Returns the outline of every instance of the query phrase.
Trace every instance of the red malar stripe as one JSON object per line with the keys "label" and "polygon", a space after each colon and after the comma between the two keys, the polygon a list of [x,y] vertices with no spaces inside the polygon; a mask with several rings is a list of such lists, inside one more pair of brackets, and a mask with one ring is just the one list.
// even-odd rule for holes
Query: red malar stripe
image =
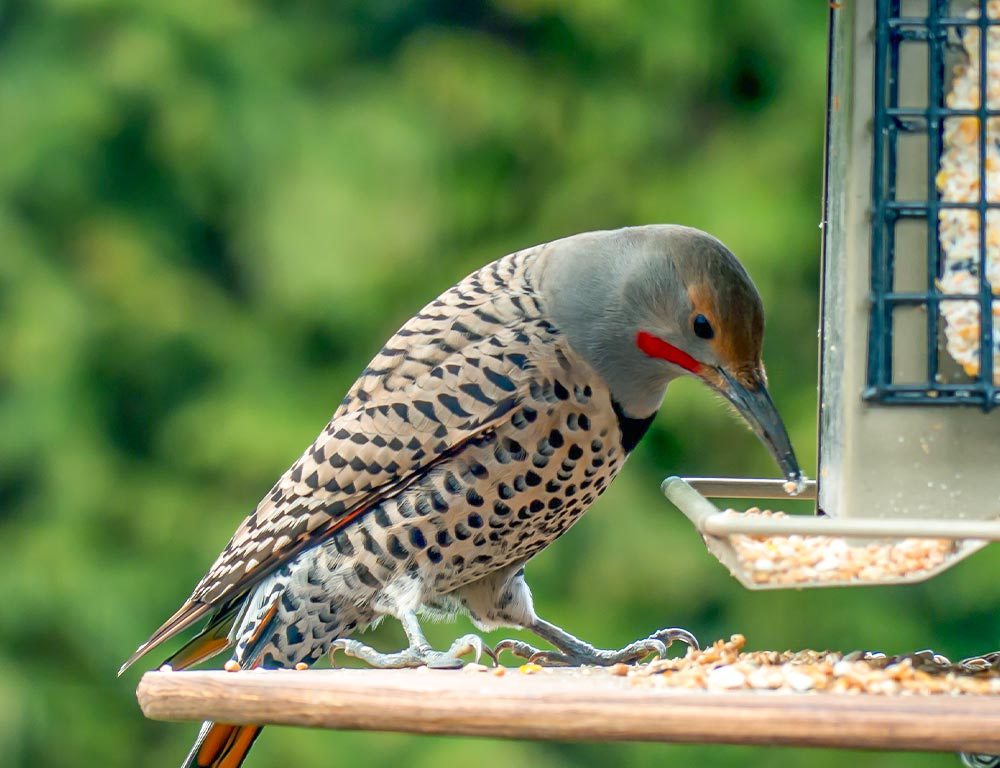
{"label": "red malar stripe", "polygon": [[656,358],[662,359],[675,364],[698,375],[703,365],[690,355],[656,336],[643,331],[637,333],[636,342],[639,349],[647,355]]}

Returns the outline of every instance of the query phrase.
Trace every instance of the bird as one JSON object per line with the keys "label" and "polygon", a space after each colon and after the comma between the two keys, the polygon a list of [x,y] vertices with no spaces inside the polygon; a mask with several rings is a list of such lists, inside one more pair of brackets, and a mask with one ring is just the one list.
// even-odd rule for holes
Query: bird
{"label": "bird", "polygon": [[[735,408],[765,445],[789,482],[801,487],[803,478],[783,422],[768,392],[761,355],[765,316],[758,291],[742,264],[722,242],[701,230],[679,225],[657,224],[578,234],[509,254],[472,273],[424,307],[391,337],[357,379],[320,435],[278,480],[244,521],[184,604],[126,662],[120,670],[204,618],[204,629],[164,663],[181,670],[230,649],[228,668],[303,668],[338,650],[378,667],[458,667],[463,655],[506,651],[543,662],[564,665],[634,663],[678,640],[696,645],[694,635],[680,628],[667,628],[617,650],[601,650],[538,616],[524,575],[527,562],[570,528],[610,484],[653,421],[671,381],[688,375],[705,383]],[[241,766],[261,727],[205,722],[184,766]],[[445,651],[431,648],[418,621],[465,614],[480,631],[522,627],[554,647],[546,652],[512,639],[487,650],[478,635],[464,635]],[[401,622],[409,645],[398,652],[379,652],[355,637],[386,616]]]}

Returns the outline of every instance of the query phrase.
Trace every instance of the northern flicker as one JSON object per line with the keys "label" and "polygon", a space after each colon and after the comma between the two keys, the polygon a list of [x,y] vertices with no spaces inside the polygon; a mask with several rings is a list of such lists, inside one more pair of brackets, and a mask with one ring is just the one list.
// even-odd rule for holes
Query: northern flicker
{"label": "northern flicker", "polygon": [[[430,648],[416,617],[467,614],[478,628],[524,627],[555,647],[543,659],[556,663],[606,665],[663,653],[673,638],[695,642],[685,630],[667,629],[615,651],[598,650],[537,616],[523,575],[526,562],[571,527],[611,482],[653,420],[670,381],[683,375],[699,378],[734,405],[765,444],[787,478],[797,484],[802,476],[780,417],[768,394],[761,356],[764,320],[760,297],[744,268],[722,243],[701,231],[681,226],[655,225],[577,235],[508,255],[473,273],[421,310],[391,338],[357,380],[320,436],[279,480],[242,524],[185,604],[136,651],[123,668],[205,616],[207,627],[167,662],[179,670],[230,648],[240,668],[309,665],[337,648],[379,667],[461,666],[460,655],[484,650],[478,636],[464,636],[445,652]],[[260,728],[206,723],[185,766],[240,766]],[[352,637],[386,615],[401,621],[410,645],[398,653],[379,653]],[[525,643],[505,641],[501,646],[525,657],[537,652]]]}

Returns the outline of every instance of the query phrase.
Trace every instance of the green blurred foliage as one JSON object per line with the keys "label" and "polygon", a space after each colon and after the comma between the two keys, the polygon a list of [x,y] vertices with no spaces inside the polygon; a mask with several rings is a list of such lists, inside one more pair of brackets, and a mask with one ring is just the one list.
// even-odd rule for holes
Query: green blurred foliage
{"label": "green blurred foliage", "polygon": [[[807,470],[815,467],[818,263],[825,68],[826,2],[647,0],[380,0],[321,2],[94,0],[8,0],[0,4],[0,519],[5,607],[0,613],[0,754],[13,766],[173,765],[182,757],[197,728],[145,721],[132,695],[141,670],[114,678],[121,660],[184,599],[242,518],[322,426],[366,360],[404,319],[465,273],[512,250],[580,231],[648,222],[681,222],[710,230],[742,256],[769,308],[766,353],[774,393]],[[665,624],[684,625],[706,640],[742,631],[753,648],[879,648],[894,653],[928,645],[955,657],[996,648],[1000,633],[989,555],[981,555],[926,586],[749,594],[730,578],[656,489],[665,473],[773,475],[769,458],[753,437],[693,381],[674,385],[659,420],[623,475],[582,524],[530,564],[529,575],[542,614],[601,645],[619,645]],[[249,765],[572,766],[629,765],[952,766],[953,757],[654,745],[573,745],[311,732],[271,728],[259,741]],[[467,625],[431,627],[430,639],[445,644]],[[402,641],[400,629],[386,625],[373,638],[387,648]]]}

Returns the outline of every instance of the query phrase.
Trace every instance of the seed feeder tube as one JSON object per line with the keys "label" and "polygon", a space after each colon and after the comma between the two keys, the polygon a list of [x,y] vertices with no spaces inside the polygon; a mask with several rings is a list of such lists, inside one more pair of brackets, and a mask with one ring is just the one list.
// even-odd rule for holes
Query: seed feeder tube
{"label": "seed feeder tube", "polygon": [[[1000,0],[876,0],[864,3],[831,3],[822,239],[820,359],[817,479],[796,498],[815,499],[817,517],[723,513],[705,497],[787,499],[780,480],[706,478],[664,481],[664,493],[693,520],[709,547],[745,585],[755,589],[858,583],[910,583],[931,578],[996,539],[1000,508],[1000,390]],[[827,537],[828,551],[794,579],[778,580],[779,551],[802,553],[815,536]],[[832,579],[839,562],[857,570],[864,553],[877,563],[848,581]]]}

